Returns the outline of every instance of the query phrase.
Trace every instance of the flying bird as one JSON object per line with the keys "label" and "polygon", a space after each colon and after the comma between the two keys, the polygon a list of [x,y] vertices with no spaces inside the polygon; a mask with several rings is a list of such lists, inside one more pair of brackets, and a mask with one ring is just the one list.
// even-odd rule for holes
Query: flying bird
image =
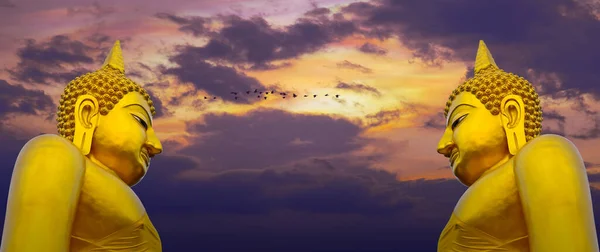
{"label": "flying bird", "polygon": [[293,97],[296,98],[298,96],[295,94],[293,94]]}
{"label": "flying bird", "polygon": [[257,93],[259,91],[256,89],[255,88],[254,93]]}
{"label": "flying bird", "polygon": [[325,94],[325,96],[328,96],[328,94]]}
{"label": "flying bird", "polygon": [[304,95],[304,97],[307,97],[307,95]]}
{"label": "flying bird", "polygon": [[266,100],[267,98],[265,95],[264,99]]}
{"label": "flying bird", "polygon": [[337,98],[340,96],[338,95],[334,96]]}
{"label": "flying bird", "polygon": [[249,92],[251,91],[246,91],[247,94],[251,93]]}
{"label": "flying bird", "polygon": [[271,91],[271,94],[274,94],[275,91]]}
{"label": "flying bird", "polygon": [[216,97],[216,96],[212,98],[214,99],[218,98]]}
{"label": "flying bird", "polygon": [[239,98],[237,96],[233,98],[236,100]]}
{"label": "flying bird", "polygon": [[206,95],[204,98],[205,99],[207,99]]}
{"label": "flying bird", "polygon": [[316,98],[317,96],[318,95],[314,95],[313,98]]}

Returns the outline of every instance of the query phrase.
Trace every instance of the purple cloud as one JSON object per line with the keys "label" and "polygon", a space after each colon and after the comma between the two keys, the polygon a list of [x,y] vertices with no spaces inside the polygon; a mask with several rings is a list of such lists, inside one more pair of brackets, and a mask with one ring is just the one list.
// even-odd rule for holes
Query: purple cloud
{"label": "purple cloud", "polygon": [[336,88],[340,89],[349,90],[360,93],[367,92],[365,93],[370,93],[376,96],[380,96],[381,94],[379,90],[374,87],[363,84],[357,84],[351,83],[339,82],[336,86]]}
{"label": "purple cloud", "polygon": [[50,97],[41,90],[31,90],[19,85],[10,85],[7,81],[0,79],[0,118],[2,118],[9,113],[18,113],[35,115],[39,115],[38,111],[55,111],[55,105]]}
{"label": "purple cloud", "polygon": [[366,42],[368,43],[365,43],[359,47],[358,46],[358,50],[365,53],[379,55],[383,55],[387,54],[387,50],[386,49],[373,44]]}
{"label": "purple cloud", "polygon": [[556,73],[562,82],[562,87],[554,87],[548,83],[538,83],[545,86],[543,94],[553,94],[560,89],[565,90],[574,88],[586,93],[599,94],[596,83],[600,76],[596,66],[600,65],[600,50],[594,50],[600,41],[600,33],[592,32],[600,29],[600,21],[593,15],[591,7],[576,1],[566,0],[486,1],[466,1],[458,2],[436,1],[385,1],[353,3],[342,9],[342,13],[352,14],[362,27],[372,29],[381,37],[397,36],[403,44],[413,50],[414,56],[432,64],[453,60],[473,62],[478,41],[484,39],[500,67],[523,76],[527,76],[527,70],[532,69],[541,73]]}
{"label": "purple cloud", "polygon": [[[305,158],[341,154],[355,150],[362,145],[363,140],[358,136],[362,129],[348,121],[324,116],[294,114],[277,110],[257,110],[242,116],[227,114],[209,114],[204,118],[202,123],[188,123],[186,131],[199,136],[194,139],[194,144],[183,149],[181,153],[195,156],[201,159],[203,167],[210,170],[251,169],[259,169],[277,165],[281,165]],[[307,144],[296,144],[300,141]]]}
{"label": "purple cloud", "polygon": [[339,62],[337,63],[337,67],[340,68],[350,69],[362,72],[368,74],[373,73],[373,70],[364,66],[359,64],[353,63],[347,60],[343,60],[345,61]]}
{"label": "purple cloud", "polygon": [[257,65],[259,70],[265,66],[272,66],[270,62],[276,60],[282,60],[294,58],[303,54],[316,52],[329,43],[337,41],[356,32],[357,28],[353,22],[338,15],[331,19],[322,17],[320,10],[315,13],[309,12],[308,16],[298,19],[296,23],[282,28],[274,28],[264,19],[260,17],[245,19],[233,15],[213,17],[224,23],[224,27],[218,31],[208,32],[206,27],[207,19],[200,17],[182,17],[160,13],[157,17],[171,21],[181,25],[181,30],[196,36],[205,36],[211,39],[206,45],[194,48],[195,56],[199,59],[222,60],[230,63]]}

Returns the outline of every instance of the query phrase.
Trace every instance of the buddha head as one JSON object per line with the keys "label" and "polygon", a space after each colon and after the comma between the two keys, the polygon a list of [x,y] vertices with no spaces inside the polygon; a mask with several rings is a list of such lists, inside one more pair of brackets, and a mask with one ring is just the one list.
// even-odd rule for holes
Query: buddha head
{"label": "buddha head", "polygon": [[474,68],[474,76],[458,86],[452,93],[447,101],[444,113],[446,120],[446,127],[444,133],[437,146],[437,151],[450,159],[450,165],[454,174],[460,182],[468,186],[472,185],[484,173],[495,165],[507,160],[516,155],[520,148],[541,133],[542,112],[538,95],[532,85],[526,79],[499,69],[484,42],[480,41]]}
{"label": "buddha head", "polygon": [[162,146],[153,129],[152,120],[155,113],[155,109],[149,95],[142,87],[125,76],[124,65],[119,41],[117,41],[107,57],[101,69],[80,76],[69,82],[60,98],[57,119],[58,123],[57,127],[60,135],[74,143],[90,161],[113,172],[128,185],[132,186],[139,182],[146,173],[152,157],[162,152]]}

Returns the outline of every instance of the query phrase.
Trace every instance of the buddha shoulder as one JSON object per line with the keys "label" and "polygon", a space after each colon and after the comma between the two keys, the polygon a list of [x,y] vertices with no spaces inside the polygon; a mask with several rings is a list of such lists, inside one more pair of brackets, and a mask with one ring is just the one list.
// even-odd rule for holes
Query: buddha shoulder
{"label": "buddha shoulder", "polygon": [[19,154],[19,156],[15,165],[15,169],[22,169],[31,165],[41,165],[45,167],[50,167],[57,172],[64,169],[73,169],[74,166],[76,170],[83,170],[85,167],[85,159],[80,150],[72,143],[66,139],[60,136],[51,134],[45,134],[33,138],[24,145]]}
{"label": "buddha shoulder", "polygon": [[63,152],[66,152],[74,154],[78,154],[78,156],[82,156],[82,155],[78,148],[66,139],[60,136],[52,134],[44,134],[35,137],[28,141],[24,146],[21,151],[21,153],[26,152],[34,151],[40,149],[50,148],[54,149],[62,154],[67,154]]}
{"label": "buddha shoulder", "polygon": [[519,151],[515,157],[515,172],[518,174],[524,172],[539,172],[542,174],[549,174],[554,171],[565,170],[576,170],[580,168],[585,169],[583,162],[578,150],[572,142],[562,136],[551,134],[547,134],[536,137],[529,142]]}
{"label": "buddha shoulder", "polygon": [[[573,152],[578,153],[577,149],[572,142],[564,137],[558,135],[552,134],[546,134],[537,137],[528,142],[519,152],[516,157],[528,157],[537,154],[541,152],[547,152],[550,150],[554,151]],[[550,159],[553,157],[545,157]]]}

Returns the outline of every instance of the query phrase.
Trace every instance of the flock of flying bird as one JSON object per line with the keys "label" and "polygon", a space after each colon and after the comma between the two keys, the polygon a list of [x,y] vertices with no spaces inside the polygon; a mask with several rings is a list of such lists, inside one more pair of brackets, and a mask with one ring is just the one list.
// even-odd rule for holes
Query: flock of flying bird
{"label": "flock of flying bird", "polygon": [[[259,91],[256,88],[253,92],[251,91],[246,91],[245,93],[246,95],[250,95],[252,93],[252,95],[257,95],[258,100],[259,99],[263,98],[266,100],[268,96],[267,97],[268,94],[275,95],[275,91],[274,90],[270,91]],[[237,100],[239,96],[239,95],[243,95],[243,93],[234,92],[230,92],[231,95],[234,95],[234,99]],[[284,100],[288,94],[289,93],[281,92],[278,94],[281,95]],[[296,99],[299,95],[292,93],[291,96]],[[316,94],[312,94],[313,98],[316,98],[317,96]],[[335,98],[339,98],[339,97],[338,93],[337,95],[336,93]],[[305,94],[303,97],[308,97],[310,96]],[[209,97],[205,96],[204,99],[209,99]],[[213,96],[213,100],[214,99],[218,98],[215,96]],[[324,96],[329,96],[329,94],[325,94]]]}

